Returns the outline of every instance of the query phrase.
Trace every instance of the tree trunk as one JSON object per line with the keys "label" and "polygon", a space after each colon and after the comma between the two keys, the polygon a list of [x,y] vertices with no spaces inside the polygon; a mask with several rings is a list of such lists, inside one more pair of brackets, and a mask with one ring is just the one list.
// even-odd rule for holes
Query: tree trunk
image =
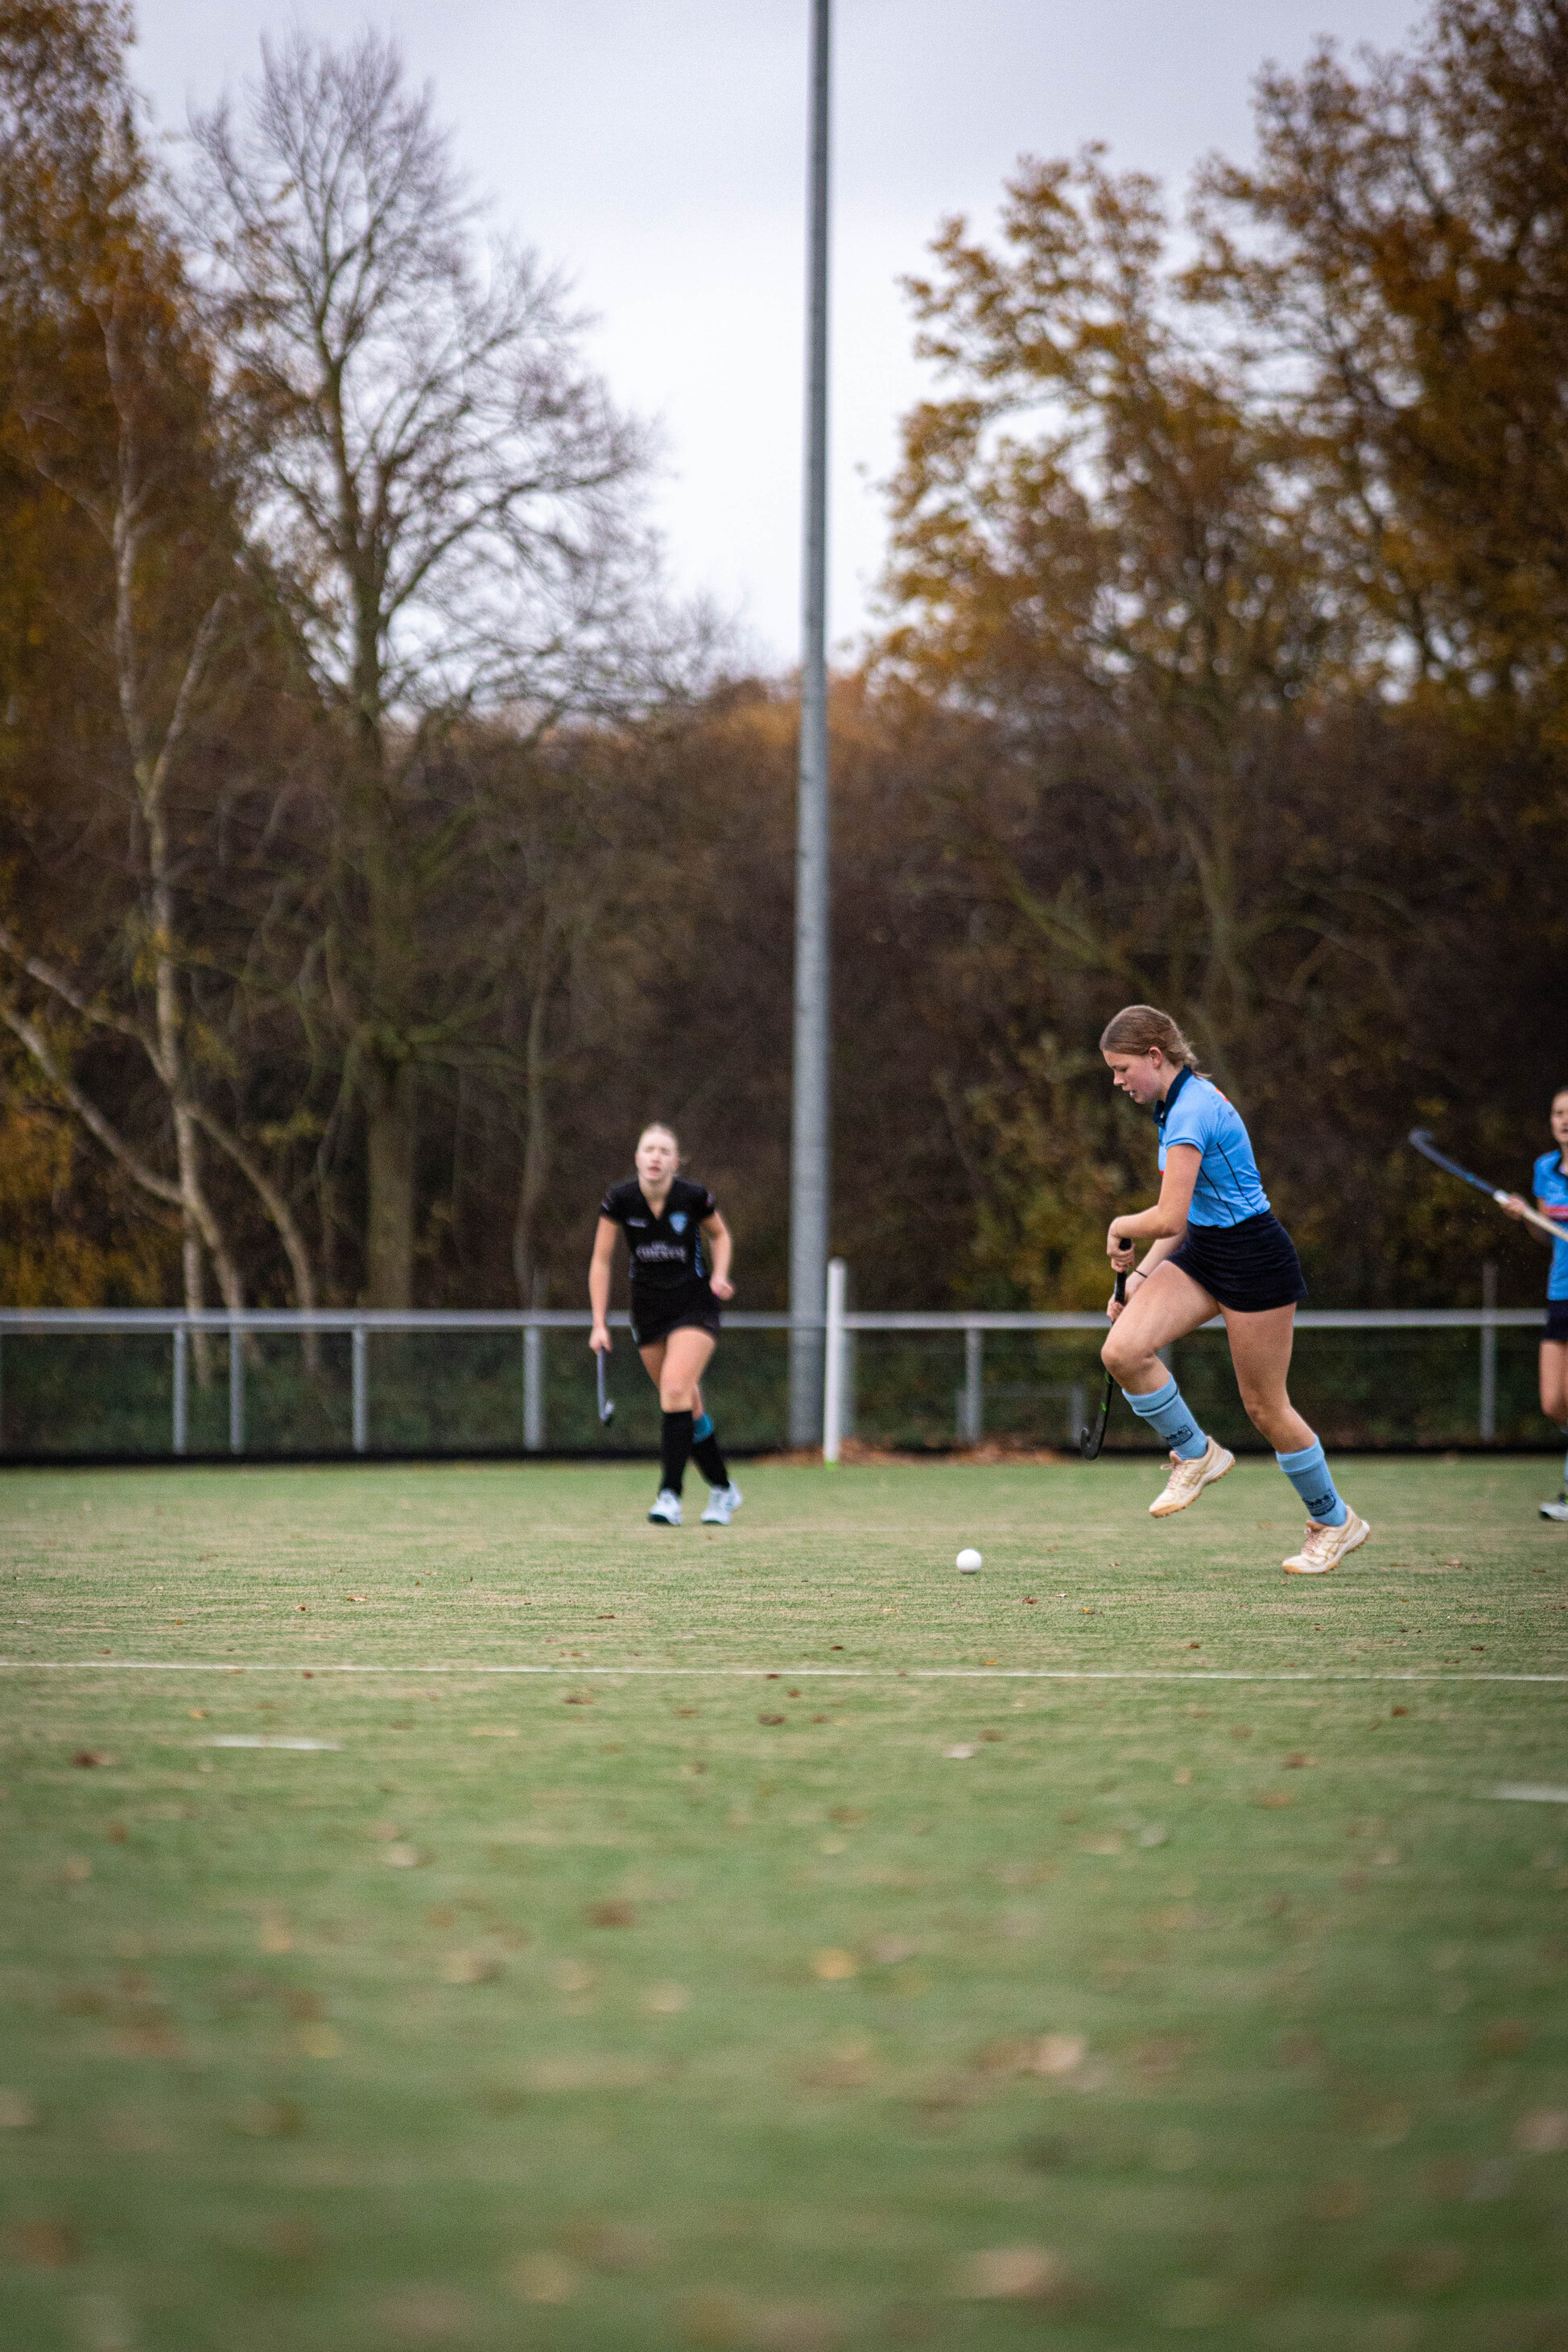
{"label": "tree trunk", "polygon": [[526,1129],[523,1162],[512,1239],[512,1259],[520,1305],[524,1308],[542,1304],[542,1271],[535,1259],[534,1231],[537,1213],[549,1175],[551,1146],[547,1110],[546,1037],[550,1000],[555,973],[555,941],[548,927],[541,956],[542,971],[530,1010],[525,1052]]}
{"label": "tree trunk", "polygon": [[377,1308],[405,1308],[412,1305],[415,1208],[415,1169],[417,1138],[415,1071],[405,1063],[390,1066],[366,1059],[363,1080],[367,1122],[367,1202],[365,1280],[363,1304]]}

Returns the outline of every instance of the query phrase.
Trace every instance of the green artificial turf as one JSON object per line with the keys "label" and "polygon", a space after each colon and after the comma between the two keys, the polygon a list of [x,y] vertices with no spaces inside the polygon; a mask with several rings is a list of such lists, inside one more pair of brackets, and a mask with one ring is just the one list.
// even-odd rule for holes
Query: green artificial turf
{"label": "green artificial turf", "polygon": [[[753,1467],[735,1527],[649,1528],[646,1470],[535,1466],[11,1472],[1,1480],[0,2342],[18,2352],[856,2352],[873,2346],[1140,2352],[1172,2343],[1286,2352],[1500,2352],[1568,2346],[1568,1805],[1495,1797],[1510,1783],[1568,1789],[1563,1684],[1505,1677],[1568,1674],[1568,1530],[1538,1520],[1539,1463],[1369,1460],[1341,1465],[1374,1541],[1320,1583],[1279,1575],[1301,1517],[1273,1467],[1247,1461],[1179,1521],[1151,1523],[1154,1465]],[[985,1553],[978,1578],[952,1571],[961,1542]]]}

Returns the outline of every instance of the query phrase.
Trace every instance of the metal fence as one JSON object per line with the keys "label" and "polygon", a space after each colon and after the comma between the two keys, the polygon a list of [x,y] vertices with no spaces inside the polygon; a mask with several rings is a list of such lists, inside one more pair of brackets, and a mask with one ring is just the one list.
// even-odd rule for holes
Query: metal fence
{"label": "metal fence", "polygon": [[[269,1454],[577,1451],[607,1444],[592,1410],[584,1310],[249,1312],[0,1308],[0,1454]],[[727,1312],[725,1348],[715,1374],[727,1440],[742,1452],[785,1443],[788,1334],[796,1328],[821,1333],[826,1353],[823,1454],[833,1462],[854,1433],[895,1445],[975,1444],[994,1433],[1069,1444],[1085,1416],[1106,1323],[1100,1313],[850,1311],[845,1264],[833,1262],[823,1318]],[[1486,1444],[1535,1434],[1533,1351],[1539,1312],[1490,1307],[1431,1309],[1305,1309],[1298,1317],[1304,1407],[1334,1429],[1334,1443]],[[651,1450],[658,1435],[654,1392],[621,1350],[614,1357],[620,1404],[613,1437],[618,1446]],[[1206,1413],[1237,1410],[1212,1335],[1218,1322],[1180,1345],[1184,1387]],[[1402,1418],[1365,1398],[1405,1390],[1423,1402]],[[1120,1416],[1110,1444],[1147,1444],[1146,1432]],[[1331,1334],[1362,1334],[1353,1350],[1335,1352]],[[1500,1413],[1499,1337],[1509,1349]]]}

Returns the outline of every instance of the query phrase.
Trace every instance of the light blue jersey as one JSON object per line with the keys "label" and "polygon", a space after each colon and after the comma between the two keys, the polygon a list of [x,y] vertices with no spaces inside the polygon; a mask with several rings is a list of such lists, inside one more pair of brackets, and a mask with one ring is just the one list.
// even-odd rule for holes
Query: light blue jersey
{"label": "light blue jersey", "polygon": [[1555,1149],[1541,1155],[1533,1166],[1533,1192],[1541,1209],[1552,1221],[1563,1226],[1563,1235],[1553,1246],[1548,1279],[1547,1298],[1552,1301],[1568,1301],[1568,1173],[1563,1172],[1563,1155]]}
{"label": "light blue jersey", "polygon": [[1188,1068],[1182,1070],[1158,1109],[1160,1169],[1163,1171],[1170,1146],[1180,1143],[1196,1148],[1202,1156],[1189,1216],[1189,1224],[1226,1228],[1270,1210],[1270,1202],[1263,1189],[1247,1129],[1236,1109],[1212,1082]]}

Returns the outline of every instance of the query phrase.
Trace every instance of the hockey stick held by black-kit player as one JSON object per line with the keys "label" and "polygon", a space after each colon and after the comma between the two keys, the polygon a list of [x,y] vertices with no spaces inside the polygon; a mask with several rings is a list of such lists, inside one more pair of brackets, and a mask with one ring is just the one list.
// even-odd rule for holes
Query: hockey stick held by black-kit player
{"label": "hockey stick held by black-kit player", "polygon": [[[1091,1461],[1097,1458],[1101,1449],[1106,1431],[1115,1384],[1110,1372],[1106,1370],[1100,1411],[1095,1425],[1084,1427],[1080,1434],[1080,1452],[1084,1461]],[[1125,1305],[1128,1273],[1131,1269],[1123,1269],[1115,1274],[1114,1297],[1119,1305]]]}
{"label": "hockey stick held by black-kit player", "polygon": [[600,1423],[607,1425],[614,1417],[615,1404],[607,1391],[607,1349],[595,1350],[596,1389],[597,1411]]}
{"label": "hockey stick held by black-kit player", "polygon": [[1433,1144],[1429,1129],[1418,1129],[1411,1131],[1408,1139],[1412,1147],[1438,1167],[1479,1191],[1511,1214],[1523,1220],[1554,1243],[1568,1239],[1568,1226],[1559,1225],[1507,1192],[1493,1185],[1439,1151]]}

